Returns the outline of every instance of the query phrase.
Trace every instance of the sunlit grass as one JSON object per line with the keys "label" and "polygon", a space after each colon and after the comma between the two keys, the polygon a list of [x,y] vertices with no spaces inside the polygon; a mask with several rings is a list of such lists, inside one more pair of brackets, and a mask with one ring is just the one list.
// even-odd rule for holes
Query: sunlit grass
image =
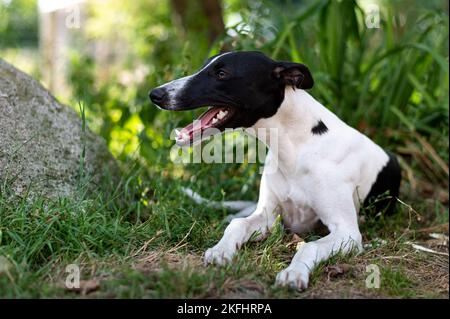
{"label": "sunlit grass", "polygon": [[[446,293],[438,288],[442,269],[436,256],[424,256],[411,248],[407,241],[418,239],[415,230],[448,223],[448,149],[448,15],[434,8],[432,0],[427,8],[397,8],[395,3],[376,1],[381,7],[381,25],[379,29],[365,28],[362,1],[304,1],[305,5],[288,10],[267,0],[260,9],[238,4],[239,17],[246,26],[230,26],[237,38],[226,36],[215,43],[209,50],[194,35],[186,41],[180,41],[166,16],[168,7],[159,7],[155,15],[128,19],[142,11],[140,6],[156,6],[158,1],[120,5],[128,32],[123,35],[133,54],[123,65],[115,65],[111,70],[131,68],[129,74],[147,64],[150,71],[141,81],[121,81],[119,74],[98,82],[95,60],[76,52],[71,57],[69,78],[73,91],[73,108],[82,100],[88,125],[106,140],[113,154],[118,158],[125,173],[121,183],[112,187],[113,193],[100,192],[75,199],[16,201],[10,197],[6,186],[0,192],[0,297],[78,297],[64,288],[65,266],[73,262],[82,266],[82,278],[101,280],[101,288],[92,296],[105,297],[222,297],[226,296],[293,297],[335,296],[440,297]],[[295,251],[291,236],[278,225],[264,242],[246,244],[229,267],[201,267],[201,253],[220,239],[226,224],[222,221],[228,212],[194,204],[180,192],[180,186],[188,186],[210,199],[258,199],[259,164],[175,164],[170,160],[171,130],[193,120],[193,112],[162,112],[151,105],[147,95],[149,89],[168,80],[193,72],[208,55],[218,52],[223,42],[238,50],[260,50],[274,58],[302,62],[309,66],[316,81],[312,95],[347,122],[383,146],[397,153],[405,173],[398,213],[392,216],[366,217],[361,227],[365,243],[387,241],[385,246],[368,249],[361,255],[349,257],[337,256],[322,264],[312,275],[310,289],[302,294],[273,286],[276,273],[288,265]],[[99,5],[89,26],[93,37],[118,33],[105,18],[114,14],[114,6],[103,12]],[[2,51],[2,57],[29,73],[36,74],[36,53],[21,55],[12,50]],[[371,262],[381,266],[382,288],[375,291],[364,288],[365,266]],[[338,278],[328,278],[327,267],[336,263],[350,265],[352,271]],[[426,269],[431,269],[440,276],[429,277]],[[262,23],[270,21],[270,33]],[[318,234],[311,234],[306,240],[317,238]],[[153,23],[152,28],[144,28],[149,21]],[[435,287],[430,287],[429,282],[436,279]],[[230,7],[236,6],[237,1],[230,1]],[[269,16],[263,12],[269,7]]]}

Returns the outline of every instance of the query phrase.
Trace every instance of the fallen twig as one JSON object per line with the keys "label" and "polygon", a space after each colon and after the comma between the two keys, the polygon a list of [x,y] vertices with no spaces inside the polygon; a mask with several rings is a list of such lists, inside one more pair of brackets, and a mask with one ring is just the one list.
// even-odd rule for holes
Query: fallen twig
{"label": "fallen twig", "polygon": [[440,252],[436,251],[431,249],[417,244],[411,243],[410,243],[413,248],[420,251],[436,254],[445,256],[449,256],[449,254],[448,253]]}

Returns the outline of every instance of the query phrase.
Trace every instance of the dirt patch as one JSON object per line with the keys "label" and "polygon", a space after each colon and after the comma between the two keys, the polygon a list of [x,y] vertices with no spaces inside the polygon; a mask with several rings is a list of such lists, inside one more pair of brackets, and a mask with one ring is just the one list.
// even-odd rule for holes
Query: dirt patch
{"label": "dirt patch", "polygon": [[162,270],[162,266],[165,265],[172,269],[183,270],[189,268],[194,268],[198,267],[202,265],[201,256],[196,255],[192,253],[170,252],[165,252],[162,250],[155,250],[157,251],[148,252],[139,257],[134,265],[134,269],[144,272],[153,272]]}
{"label": "dirt patch", "polygon": [[244,279],[234,279],[228,278],[223,285],[222,288],[224,292],[220,296],[216,296],[219,298],[228,299],[255,299],[264,298],[267,294],[266,290],[265,285],[259,282],[254,280]]}

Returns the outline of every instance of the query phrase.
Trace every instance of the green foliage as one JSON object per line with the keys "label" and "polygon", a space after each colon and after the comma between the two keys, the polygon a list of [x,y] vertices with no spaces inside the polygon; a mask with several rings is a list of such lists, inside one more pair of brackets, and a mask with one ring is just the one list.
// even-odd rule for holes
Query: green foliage
{"label": "green foliage", "polygon": [[[415,220],[415,210],[423,212],[422,219],[427,226],[448,222],[448,205],[431,198],[432,204],[409,191],[411,178],[424,179],[434,187],[448,190],[448,180],[438,159],[448,164],[448,18],[443,1],[380,1],[381,24],[379,29],[368,29],[365,25],[364,1],[300,0],[267,1],[237,0],[223,1],[227,32],[210,46],[206,32],[197,29],[203,22],[191,18],[199,14],[197,7],[190,8],[188,22],[198,31],[183,33],[173,25],[169,1],[139,0],[133,1],[94,2],[78,43],[71,54],[69,78],[73,96],[70,104],[77,108],[82,105],[82,115],[93,130],[102,135],[127,172],[111,194],[98,194],[96,199],[27,200],[12,202],[5,184],[0,190],[0,261],[8,260],[12,267],[0,270],[0,297],[74,296],[58,287],[66,264],[75,263],[92,266],[84,272],[103,278],[100,297],[186,297],[223,296],[231,282],[236,281],[236,291],[244,290],[242,282],[249,281],[269,297],[298,297],[303,295],[272,287],[276,273],[287,266],[295,250],[287,243],[290,239],[279,223],[266,241],[244,246],[232,267],[191,267],[180,271],[164,266],[156,271],[141,272],[135,268],[138,259],[156,251],[167,253],[177,246],[181,256],[193,255],[198,260],[204,250],[217,242],[224,230],[226,212],[197,205],[182,194],[180,186],[191,187],[212,199],[257,199],[258,165],[242,164],[200,164],[176,165],[168,159],[172,141],[168,138],[172,129],[192,121],[194,112],[164,112],[151,105],[147,95],[150,89],[169,80],[195,71],[205,58],[220,51],[222,47],[238,50],[260,50],[275,59],[302,62],[309,66],[316,81],[311,94],[347,122],[388,148],[401,152],[401,164],[410,169],[402,199],[415,207],[399,205],[399,213],[392,217],[368,217],[362,228],[366,240],[385,238],[395,247],[382,251],[381,256],[395,255],[405,247],[398,247],[398,238],[424,225]],[[30,8],[32,1],[0,1],[0,12],[8,17],[0,21],[0,45],[13,45],[35,33],[34,23],[20,25],[28,30],[19,36],[9,31],[20,6]],[[383,290],[393,296],[420,296],[419,283],[402,268],[382,268]],[[114,48],[111,59],[99,60],[80,48],[88,48],[95,40]],[[374,257],[374,250],[369,250],[361,259],[381,264],[385,259]],[[312,278],[312,286],[328,281],[320,270]],[[337,256],[332,261],[350,263],[354,260]],[[358,284],[364,286],[365,272],[357,276]],[[333,290],[341,292],[343,281],[338,281]],[[416,262],[418,271],[427,268]],[[408,256],[415,256],[415,251],[408,250]],[[321,265],[322,270],[331,263]]]}
{"label": "green foliage", "polygon": [[[439,137],[448,134],[448,67],[447,63],[448,15],[440,9],[441,1],[433,1],[426,5],[416,1],[413,7],[400,2],[380,2],[381,28],[368,29],[365,25],[366,14],[358,1],[315,1],[225,1],[225,20],[238,22],[228,24],[227,33],[208,48],[206,35],[196,33],[181,35],[171,23],[168,4],[150,1],[121,4],[119,8],[110,8],[109,11],[121,10],[127,31],[121,37],[128,48],[128,59],[120,68],[129,68],[131,74],[146,65],[147,75],[137,82],[121,83],[119,72],[112,73],[106,82],[99,82],[94,73],[95,67],[88,58],[81,56],[72,65],[72,81],[76,99],[81,97],[90,100],[88,114],[95,128],[112,144],[117,136],[123,136],[119,144],[130,147],[111,146],[115,154],[126,157],[138,151],[142,158],[154,163],[156,149],[164,145],[171,128],[183,125],[192,120],[192,113],[170,114],[158,111],[148,100],[148,91],[161,83],[194,71],[207,56],[219,51],[223,45],[238,50],[261,50],[275,59],[302,61],[310,67],[316,80],[312,95],[345,120],[379,142],[394,148],[404,143],[399,134],[414,131],[427,137],[443,159],[448,160],[448,141]],[[115,30],[99,24],[94,35],[107,37]],[[97,7],[98,21],[104,21],[111,14]]]}
{"label": "green foliage", "polygon": [[[238,253],[232,265],[225,267],[199,267],[202,251],[218,242],[226,224],[219,222],[226,215],[226,211],[220,211],[196,204],[182,194],[174,181],[162,176],[146,176],[141,170],[131,169],[111,194],[100,194],[95,198],[48,200],[40,198],[32,200],[13,201],[5,184],[0,189],[0,296],[6,298],[77,297],[74,293],[64,289],[66,265],[75,264],[81,266],[81,280],[101,280],[100,290],[88,296],[111,298],[179,298],[222,297],[231,292],[237,296],[278,298],[316,296],[319,291],[314,287],[329,283],[336,297],[353,297],[352,293],[363,294],[366,275],[365,271],[357,272],[358,267],[363,267],[368,262],[380,265],[382,278],[380,291],[365,291],[371,296],[375,293],[398,297],[438,297],[443,295],[437,290],[423,290],[424,283],[411,275],[401,257],[408,250],[409,265],[417,263],[417,274],[420,278],[420,269],[425,270],[425,277],[429,283],[429,269],[420,265],[425,261],[430,262],[430,257],[418,255],[395,237],[398,230],[404,228],[408,222],[405,211],[391,224],[365,226],[364,233],[368,234],[367,241],[379,239],[380,235],[385,233],[392,248],[387,247],[376,257],[377,248],[371,248],[361,255],[345,256],[337,255],[327,262],[321,264],[311,277],[311,288],[303,294],[273,286],[276,274],[288,265],[295,251],[291,235],[285,232],[279,219],[266,240],[245,245]],[[340,279],[327,279],[326,267],[346,263],[355,273],[346,274]],[[399,254],[399,265],[383,265],[384,257]],[[220,171],[215,171],[211,177],[221,181]],[[127,167],[136,167],[135,163],[127,163]],[[154,260],[155,256],[163,261]]]}
{"label": "green foliage", "polygon": [[0,48],[5,47],[31,45],[36,45],[38,40],[38,25],[37,0],[2,0],[0,3]]}

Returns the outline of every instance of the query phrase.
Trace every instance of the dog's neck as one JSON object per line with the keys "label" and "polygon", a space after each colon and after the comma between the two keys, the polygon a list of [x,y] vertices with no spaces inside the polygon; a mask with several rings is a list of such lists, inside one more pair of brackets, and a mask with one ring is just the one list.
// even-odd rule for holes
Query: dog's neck
{"label": "dog's neck", "polygon": [[291,87],[286,87],[284,100],[273,117],[258,120],[253,126],[254,131],[259,139],[268,145],[269,149],[277,153],[280,168],[285,167],[291,169],[295,167],[296,156],[292,156],[292,152],[297,152],[307,141],[314,137],[313,128],[322,120],[328,128],[337,124],[339,120],[334,114],[329,111],[304,90],[298,89],[295,90]]}

